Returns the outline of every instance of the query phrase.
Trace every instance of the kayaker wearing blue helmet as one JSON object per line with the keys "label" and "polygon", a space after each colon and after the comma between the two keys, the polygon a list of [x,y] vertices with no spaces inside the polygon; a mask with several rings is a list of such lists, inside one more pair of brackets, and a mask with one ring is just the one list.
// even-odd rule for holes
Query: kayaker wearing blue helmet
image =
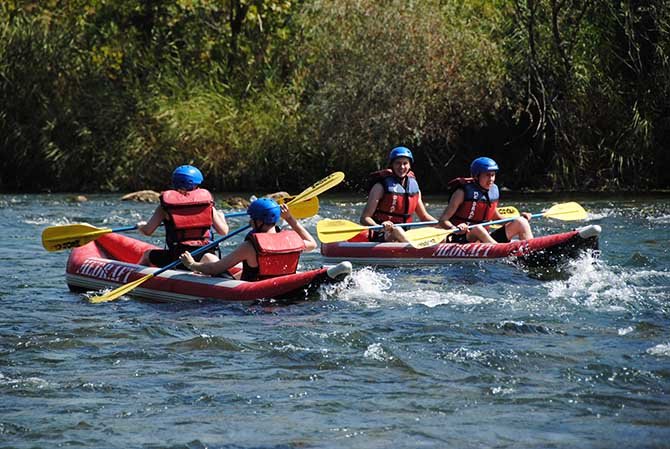
{"label": "kayaker wearing blue helmet", "polygon": [[471,178],[456,178],[448,183],[453,192],[446,208],[439,220],[439,225],[446,229],[459,228],[464,232],[448,235],[448,241],[455,243],[462,243],[478,241],[488,243],[501,243],[508,242],[515,237],[522,241],[533,237],[529,222],[531,215],[523,212],[521,216],[490,233],[484,226],[476,226],[468,230],[468,226],[504,218],[498,213],[499,189],[495,183],[496,175],[499,170],[499,166],[493,159],[486,157],[477,157],[470,166]]}
{"label": "kayaker wearing blue helmet", "polygon": [[[252,202],[247,211],[250,217],[250,224],[252,228],[242,244],[221,259],[212,254],[207,254],[203,256],[200,262],[195,261],[189,252],[185,252],[179,257],[184,266],[191,270],[211,275],[216,275],[224,272],[242,262],[241,280],[254,281],[296,273],[300,255],[304,251],[311,251],[317,247],[317,243],[309,233],[291,214],[287,206],[277,204],[274,200],[267,198],[261,198]],[[277,225],[282,217],[293,230],[281,230]]]}
{"label": "kayaker wearing blue helmet", "polygon": [[190,165],[181,165],[174,170],[172,176],[172,189],[162,192],[160,196],[160,202],[149,221],[137,223],[138,230],[145,235],[150,236],[163,223],[165,227],[167,249],[161,250],[151,250],[144,253],[138,263],[145,265],[165,266],[178,258],[180,254],[187,250],[192,251],[209,243],[211,238],[211,228],[221,235],[227,234],[230,230],[223,214],[216,210],[211,192],[199,187],[204,180],[202,173],[197,168]]}
{"label": "kayaker wearing blue helmet", "polygon": [[360,223],[365,226],[384,225],[383,231],[369,231],[368,240],[381,242],[386,241],[407,242],[404,229],[393,225],[411,222],[415,213],[421,221],[432,221],[436,220],[427,211],[423,202],[419,186],[411,167],[414,161],[412,153],[408,147],[398,146],[389,153],[389,168],[370,174],[372,187],[369,193],[367,203],[360,217]]}

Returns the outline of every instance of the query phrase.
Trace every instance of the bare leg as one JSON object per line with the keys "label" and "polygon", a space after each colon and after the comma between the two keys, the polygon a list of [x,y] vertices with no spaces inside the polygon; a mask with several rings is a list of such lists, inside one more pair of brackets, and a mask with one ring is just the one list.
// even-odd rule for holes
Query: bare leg
{"label": "bare leg", "polygon": [[404,229],[398,227],[394,227],[392,233],[385,233],[385,240],[389,242],[401,242],[406,243],[410,241],[406,236]]}
{"label": "bare leg", "polygon": [[516,236],[520,240],[527,240],[533,238],[533,234],[529,222],[525,218],[521,217],[517,217],[515,220],[505,225],[505,231],[507,236],[510,240]]}
{"label": "bare leg", "polygon": [[148,250],[143,253],[137,264],[142,265],[150,266],[151,265],[150,263],[149,256],[150,250]]}
{"label": "bare leg", "polygon": [[205,253],[207,254],[203,255],[200,261],[201,262],[214,262],[219,260],[219,259],[216,255],[209,253]]}
{"label": "bare leg", "polygon": [[472,242],[477,241],[484,243],[497,243],[483,226],[478,225],[468,231],[467,238],[468,242]]}

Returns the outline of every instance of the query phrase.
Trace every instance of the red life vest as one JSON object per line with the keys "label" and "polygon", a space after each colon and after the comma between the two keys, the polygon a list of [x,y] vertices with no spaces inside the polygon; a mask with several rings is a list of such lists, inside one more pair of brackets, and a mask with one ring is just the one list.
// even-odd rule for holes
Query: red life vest
{"label": "red life vest", "polygon": [[205,189],[199,188],[184,193],[173,189],[162,192],[160,198],[161,204],[168,217],[164,221],[168,248],[173,249],[179,244],[194,246],[202,246],[208,243],[211,236],[210,229],[214,221],[212,216],[214,203],[211,193]]}
{"label": "red life vest", "polygon": [[391,169],[385,169],[371,174],[370,176],[373,181],[381,183],[384,189],[384,193],[378,204],[376,209],[372,216],[373,220],[378,223],[386,221],[390,221],[394,223],[407,223],[412,221],[412,216],[418,204],[420,190],[414,174],[410,171],[406,177],[406,186],[403,186],[403,180],[394,175]]}
{"label": "red life vest", "polygon": [[461,223],[472,224],[476,224],[490,221],[494,216],[499,200],[499,191],[497,185],[494,184],[488,191],[480,187],[474,178],[460,178],[452,179],[448,184],[452,192],[461,188],[464,192],[464,201],[449,220],[452,224],[457,225]]}
{"label": "red life vest", "polygon": [[[285,230],[277,233],[251,233],[246,237],[252,244],[256,250],[258,263],[258,273],[257,280],[296,273],[300,255],[305,248],[304,241],[297,232],[290,230]],[[244,280],[250,280],[246,275]]]}

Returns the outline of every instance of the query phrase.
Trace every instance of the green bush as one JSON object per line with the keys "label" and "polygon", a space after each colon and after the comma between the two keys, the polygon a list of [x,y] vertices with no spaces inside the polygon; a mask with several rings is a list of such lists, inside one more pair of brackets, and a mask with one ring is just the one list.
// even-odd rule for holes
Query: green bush
{"label": "green bush", "polygon": [[[305,69],[304,119],[301,126],[306,134],[307,154],[320,154],[329,166],[342,168],[355,180],[363,180],[367,172],[385,166],[388,150],[402,143],[414,149],[418,168],[427,171],[429,165],[440,179],[446,161],[461,154],[460,133],[483,126],[504,104],[503,89],[502,52],[490,36],[492,23],[498,22],[495,9],[485,7],[485,2],[406,2],[402,1],[376,2],[314,1],[306,5],[304,15],[305,39],[300,51]],[[466,157],[458,157],[458,162],[465,162]]]}
{"label": "green bush", "polygon": [[0,165],[2,175],[0,188],[4,190],[90,190],[99,188],[117,162],[116,142],[127,133],[128,111],[132,109],[132,103],[123,90],[96,69],[78,49],[75,37],[66,30],[46,27],[37,19],[18,16],[12,21],[0,23],[0,139],[3,155]]}

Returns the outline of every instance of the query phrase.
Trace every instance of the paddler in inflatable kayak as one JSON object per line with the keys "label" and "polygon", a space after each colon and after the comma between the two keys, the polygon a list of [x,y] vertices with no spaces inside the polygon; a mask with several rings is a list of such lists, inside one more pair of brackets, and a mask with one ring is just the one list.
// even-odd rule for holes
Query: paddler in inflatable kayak
{"label": "paddler in inflatable kayak", "polygon": [[447,238],[447,242],[454,243],[480,242],[487,243],[506,243],[516,237],[520,240],[527,240],[533,238],[529,222],[531,215],[524,211],[521,216],[490,233],[484,226],[475,226],[468,230],[468,226],[504,218],[498,213],[499,189],[495,183],[496,175],[499,170],[499,166],[493,159],[486,157],[478,157],[472,163],[470,168],[471,178],[457,178],[448,182],[452,192],[448,205],[439,219],[439,226],[448,229],[459,228],[462,232],[449,234]]}
{"label": "paddler in inflatable kayak", "polygon": [[368,240],[375,242],[408,242],[403,229],[393,224],[410,223],[415,212],[421,221],[435,221],[435,218],[428,213],[422,199],[418,183],[411,169],[414,160],[411,150],[406,147],[400,146],[393,149],[389,155],[389,168],[375,172],[370,175],[372,186],[368,196],[367,203],[360,217],[360,223],[365,226],[384,225],[383,230],[370,230]]}
{"label": "paddler in inflatable kayak", "polygon": [[224,215],[214,207],[214,201],[211,192],[199,186],[204,182],[204,177],[198,168],[190,165],[183,165],[176,168],[172,174],[172,189],[162,192],[160,196],[160,204],[155,210],[148,222],[142,221],[137,224],[137,229],[146,236],[151,236],[162,223],[165,227],[167,249],[151,250],[143,254],[138,263],[142,265],[151,265],[162,267],[176,260],[183,251],[193,251],[209,243],[211,239],[211,228],[221,235],[225,235],[230,231]]}
{"label": "paddler in inflatable kayak", "polygon": [[[184,252],[180,257],[182,264],[190,270],[212,275],[223,273],[237,264],[242,263],[241,281],[254,281],[296,273],[300,255],[304,251],[311,251],[317,247],[317,243],[309,233],[291,214],[286,205],[281,205],[269,198],[260,198],[251,203],[247,211],[252,229],[241,244],[232,252],[220,259],[212,254],[205,254],[200,262],[196,262],[189,252]],[[281,230],[277,225],[282,217],[290,226],[292,230]]]}

